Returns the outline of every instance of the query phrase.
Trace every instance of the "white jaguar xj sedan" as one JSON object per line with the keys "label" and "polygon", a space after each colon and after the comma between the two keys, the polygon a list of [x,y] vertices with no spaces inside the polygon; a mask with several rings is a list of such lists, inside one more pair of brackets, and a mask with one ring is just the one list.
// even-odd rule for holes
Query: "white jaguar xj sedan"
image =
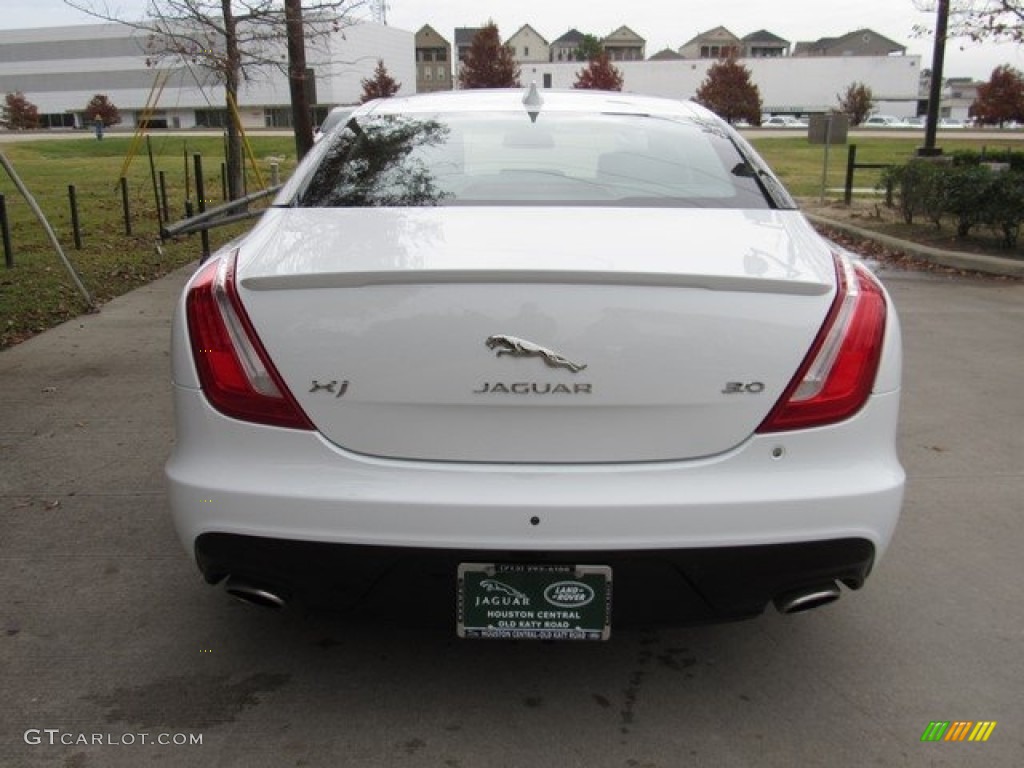
{"label": "white jaguar xj sedan", "polygon": [[901,373],[900,326],[886,292],[869,270],[815,232],[764,162],[728,125],[696,105],[619,93],[529,91],[469,91],[383,100],[364,105],[316,145],[251,232],[203,263],[183,293],[172,334],[177,441],[167,467],[172,513],[182,541],[206,580],[249,602],[270,606],[309,601],[402,622],[412,612],[437,617],[463,637],[605,639],[615,626],[713,621],[758,615],[771,602],[783,613],[803,612],[860,587],[886,550],[899,515],[905,476],[894,449]]}

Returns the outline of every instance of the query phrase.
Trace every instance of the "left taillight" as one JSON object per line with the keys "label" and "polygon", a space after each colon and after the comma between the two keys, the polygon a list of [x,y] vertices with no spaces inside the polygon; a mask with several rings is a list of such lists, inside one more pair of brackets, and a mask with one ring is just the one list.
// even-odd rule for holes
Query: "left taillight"
{"label": "left taillight", "polygon": [[193,280],[186,299],[186,314],[191,347],[202,390],[212,406],[225,415],[245,421],[281,427],[312,430],[312,424],[291,395],[271,363],[240,301],[235,283],[236,251],[204,266]]}

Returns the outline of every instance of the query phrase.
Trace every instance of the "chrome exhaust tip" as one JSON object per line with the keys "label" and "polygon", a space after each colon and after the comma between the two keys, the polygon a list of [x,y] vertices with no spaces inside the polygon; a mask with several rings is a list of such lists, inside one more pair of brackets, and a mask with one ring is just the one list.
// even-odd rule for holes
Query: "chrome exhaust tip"
{"label": "chrome exhaust tip", "polygon": [[286,606],[286,600],[282,595],[268,587],[262,587],[230,576],[225,583],[225,591],[234,598],[242,602],[260,607],[281,610]]}
{"label": "chrome exhaust tip", "polygon": [[804,612],[838,600],[841,594],[839,586],[833,582],[829,584],[806,588],[785,593],[774,598],[775,607],[782,614],[792,614]]}

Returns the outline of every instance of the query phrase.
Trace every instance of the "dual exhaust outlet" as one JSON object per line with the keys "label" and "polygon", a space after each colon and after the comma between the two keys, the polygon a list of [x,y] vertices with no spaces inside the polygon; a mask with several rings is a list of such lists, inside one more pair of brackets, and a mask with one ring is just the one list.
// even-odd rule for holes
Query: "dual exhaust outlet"
{"label": "dual exhaust outlet", "polygon": [[775,597],[773,601],[776,608],[782,614],[793,614],[805,612],[838,600],[841,593],[838,584],[834,581],[783,593]]}
{"label": "dual exhaust outlet", "polygon": [[[839,586],[833,581],[822,584],[791,591],[776,596],[773,601],[776,608],[782,614],[793,614],[805,612],[838,600],[841,594]],[[271,587],[256,584],[243,579],[232,576],[226,580],[225,589],[228,594],[242,602],[260,607],[280,610],[287,606],[287,600],[283,593]]]}
{"label": "dual exhaust outlet", "polygon": [[287,605],[287,601],[283,593],[271,587],[256,584],[230,575],[225,582],[225,591],[234,598],[242,602],[260,607],[276,610],[281,610]]}

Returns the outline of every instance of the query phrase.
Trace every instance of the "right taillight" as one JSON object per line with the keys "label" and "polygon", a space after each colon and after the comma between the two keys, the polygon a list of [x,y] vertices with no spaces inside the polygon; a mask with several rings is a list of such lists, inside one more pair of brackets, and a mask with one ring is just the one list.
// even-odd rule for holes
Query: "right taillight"
{"label": "right taillight", "polygon": [[855,265],[845,258],[836,255],[838,291],[825,323],[819,332],[811,349],[779,401],[758,429],[761,433],[794,430],[827,425],[847,419],[861,409],[871,394],[881,358],[886,324],[886,300],[880,284],[863,265]]}
{"label": "right taillight", "polygon": [[240,301],[234,279],[237,252],[212,261],[204,266],[192,281],[186,300],[186,314],[192,351],[202,390],[213,407],[228,416],[245,421],[298,429],[313,429],[312,425],[288,391],[262,346]]}

